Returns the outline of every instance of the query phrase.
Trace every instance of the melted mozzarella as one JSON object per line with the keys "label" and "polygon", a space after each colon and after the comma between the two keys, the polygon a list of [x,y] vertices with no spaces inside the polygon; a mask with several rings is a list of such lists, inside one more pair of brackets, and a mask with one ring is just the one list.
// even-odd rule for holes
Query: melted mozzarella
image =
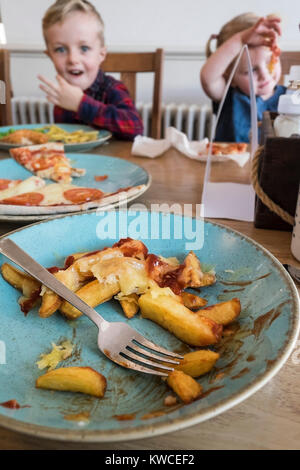
{"label": "melted mozzarella", "polygon": [[70,184],[64,183],[55,183],[48,185],[38,191],[40,193],[45,197],[40,205],[47,206],[63,204],[71,204],[71,202],[64,197],[64,192],[70,189],[76,188],[77,187]]}
{"label": "melted mozzarella", "polygon": [[37,190],[41,190],[41,188],[45,187],[46,184],[44,180],[38,177],[34,176],[31,177],[21,182],[17,185],[13,187],[0,191],[0,200],[1,200],[12,197],[29,192],[32,192]]}

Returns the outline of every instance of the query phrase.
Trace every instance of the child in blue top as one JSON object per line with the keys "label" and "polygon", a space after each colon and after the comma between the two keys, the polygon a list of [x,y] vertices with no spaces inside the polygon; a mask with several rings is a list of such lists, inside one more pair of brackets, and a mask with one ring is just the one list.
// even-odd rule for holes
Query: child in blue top
{"label": "child in blue top", "polygon": [[[258,119],[260,122],[264,111],[277,111],[279,96],[285,93],[286,88],[278,85],[281,74],[280,60],[273,55],[279,51],[277,44],[277,38],[281,33],[280,20],[277,16],[271,15],[265,18],[260,18],[250,12],[237,17],[225,24],[217,36],[212,35],[208,42],[206,54],[208,58],[201,71],[201,83],[204,90],[213,101],[213,110],[216,114],[225,90],[227,80],[235,60],[244,44],[248,44],[253,70],[254,84],[257,106]],[[250,88],[246,56],[244,53],[234,76],[222,109],[216,132],[215,140],[229,142],[249,142],[249,133],[251,125],[250,106]],[[217,39],[217,50],[212,54],[210,47],[211,39]]]}

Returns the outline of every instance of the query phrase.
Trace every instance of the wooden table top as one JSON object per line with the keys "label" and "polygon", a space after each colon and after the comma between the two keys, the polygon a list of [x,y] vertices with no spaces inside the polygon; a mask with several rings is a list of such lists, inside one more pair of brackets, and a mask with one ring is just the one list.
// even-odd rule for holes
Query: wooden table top
{"label": "wooden table top", "polygon": [[[58,449],[96,449],[119,450],[167,450],[238,449],[299,449],[300,417],[299,392],[300,382],[300,341],[297,345],[288,360],[272,380],[256,393],[240,404],[210,420],[186,429],[161,436],[135,441],[106,444],[89,444],[65,443],[26,436],[0,427],[0,449]],[[202,184],[205,165],[190,159],[171,148],[163,156],[153,159],[131,156],[131,143],[117,141],[113,141],[108,144],[90,153],[109,155],[126,159],[145,168],[152,175],[152,185],[143,195],[134,202],[143,203],[148,207],[153,203],[161,204],[165,202],[169,204],[179,203],[192,204],[193,209],[201,202]],[[291,233],[272,230],[256,229],[252,223],[219,219],[214,221],[232,228],[250,237],[262,245],[283,263],[291,263],[300,267],[300,263],[295,260],[290,251]],[[241,170],[235,163],[213,164],[212,179],[216,181],[226,181],[230,175],[230,181],[249,182],[249,169],[247,165]],[[20,225],[0,221],[0,235],[20,227]],[[4,152],[0,153],[0,159],[9,157]]]}

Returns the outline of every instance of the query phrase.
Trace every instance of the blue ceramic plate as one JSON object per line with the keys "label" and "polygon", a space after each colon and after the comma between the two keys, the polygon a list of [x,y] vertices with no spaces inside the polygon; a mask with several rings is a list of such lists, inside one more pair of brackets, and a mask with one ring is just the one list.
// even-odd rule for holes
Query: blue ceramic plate
{"label": "blue ceramic plate", "polygon": [[[58,312],[47,319],[40,318],[35,308],[25,318],[17,303],[19,292],[0,278],[1,351],[0,362],[0,403],[15,399],[22,407],[14,410],[0,406],[0,425],[20,432],[54,439],[91,442],[121,441],[149,437],[181,429],[213,417],[237,404],[258,390],[274,376],[287,359],[293,348],[299,332],[299,302],[296,289],[291,279],[282,266],[273,256],[258,244],[238,233],[219,225],[192,219],[180,216],[119,211],[110,213],[74,215],[35,224],[12,233],[8,236],[44,266],[62,265],[66,255],[80,251],[93,250],[108,246],[123,236],[140,236],[151,252],[167,257],[176,256],[181,262],[190,249],[194,250],[207,270],[214,268],[217,275],[217,284],[201,289],[201,295],[211,304],[238,296],[241,301],[242,313],[230,336],[225,336],[216,348],[221,355],[214,370],[198,379],[204,390],[203,397],[188,405],[164,406],[164,398],[171,394],[165,383],[157,377],[137,373],[113,364],[97,350],[97,328],[86,316],[73,321],[67,321]],[[66,366],[89,366],[106,375],[108,385],[105,397],[100,399],[77,393],[49,391],[35,388],[35,381],[42,373],[35,364],[41,354],[51,350],[51,343],[59,343],[64,339],[70,339],[75,346],[75,353],[61,365]],[[151,340],[171,350],[183,353],[190,349],[159,326],[137,315],[129,321],[124,317],[116,300],[100,305],[96,310],[109,320],[127,322]],[[74,421],[65,418],[84,413],[88,420]],[[120,415],[131,415],[131,420],[120,420]],[[110,239],[98,239],[106,234],[110,235]],[[0,264],[7,260],[0,255]],[[202,233],[205,241],[201,247]]]}
{"label": "blue ceramic plate", "polygon": [[[68,152],[67,156],[71,161],[73,167],[86,169],[86,174],[78,178],[73,178],[72,184],[77,186],[97,188],[105,192],[112,193],[120,189],[135,186],[143,186],[132,196],[127,199],[128,202],[140,196],[151,185],[151,177],[144,168],[120,158],[101,155],[87,154],[69,154]],[[0,212],[0,220],[24,221],[29,222],[39,220],[50,217],[39,213],[40,208],[35,209],[35,213],[31,207],[17,206],[12,207],[13,214],[9,214],[6,210],[8,206],[3,206]],[[0,160],[0,175],[4,175],[8,179],[25,179],[31,177],[32,173],[25,169],[14,160],[10,158],[8,159]],[[64,206],[57,206],[54,210],[54,216],[65,211]],[[107,179],[103,181],[96,181],[94,177],[108,175]],[[48,184],[54,181],[46,180]],[[112,205],[116,207],[118,203]]]}
{"label": "blue ceramic plate", "polygon": [[[112,135],[109,131],[105,130],[99,130],[97,139],[93,141],[83,143],[65,144],[64,147],[66,152],[84,152],[92,149],[101,145],[112,137]],[[78,124],[62,124],[58,123],[57,126],[69,132],[73,132],[75,131],[82,130],[86,132],[95,131],[95,129],[89,126]],[[0,133],[9,131],[11,129],[17,130],[22,129],[38,129],[52,124],[30,124],[26,125],[19,125],[0,127]],[[0,149],[8,151],[11,148],[19,147],[22,145],[14,145],[3,142],[0,142]]]}

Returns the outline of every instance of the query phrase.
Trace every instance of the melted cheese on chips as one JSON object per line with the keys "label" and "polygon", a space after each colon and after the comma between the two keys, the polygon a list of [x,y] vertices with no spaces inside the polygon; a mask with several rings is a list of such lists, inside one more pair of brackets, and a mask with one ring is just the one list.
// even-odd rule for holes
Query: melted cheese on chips
{"label": "melted cheese on chips", "polygon": [[144,261],[128,257],[117,257],[104,260],[91,267],[92,274],[97,278],[99,282],[104,282],[111,283],[117,281],[120,283],[120,290],[123,295],[128,295],[132,293],[143,293],[147,290],[149,283],[149,278],[146,270]]}

